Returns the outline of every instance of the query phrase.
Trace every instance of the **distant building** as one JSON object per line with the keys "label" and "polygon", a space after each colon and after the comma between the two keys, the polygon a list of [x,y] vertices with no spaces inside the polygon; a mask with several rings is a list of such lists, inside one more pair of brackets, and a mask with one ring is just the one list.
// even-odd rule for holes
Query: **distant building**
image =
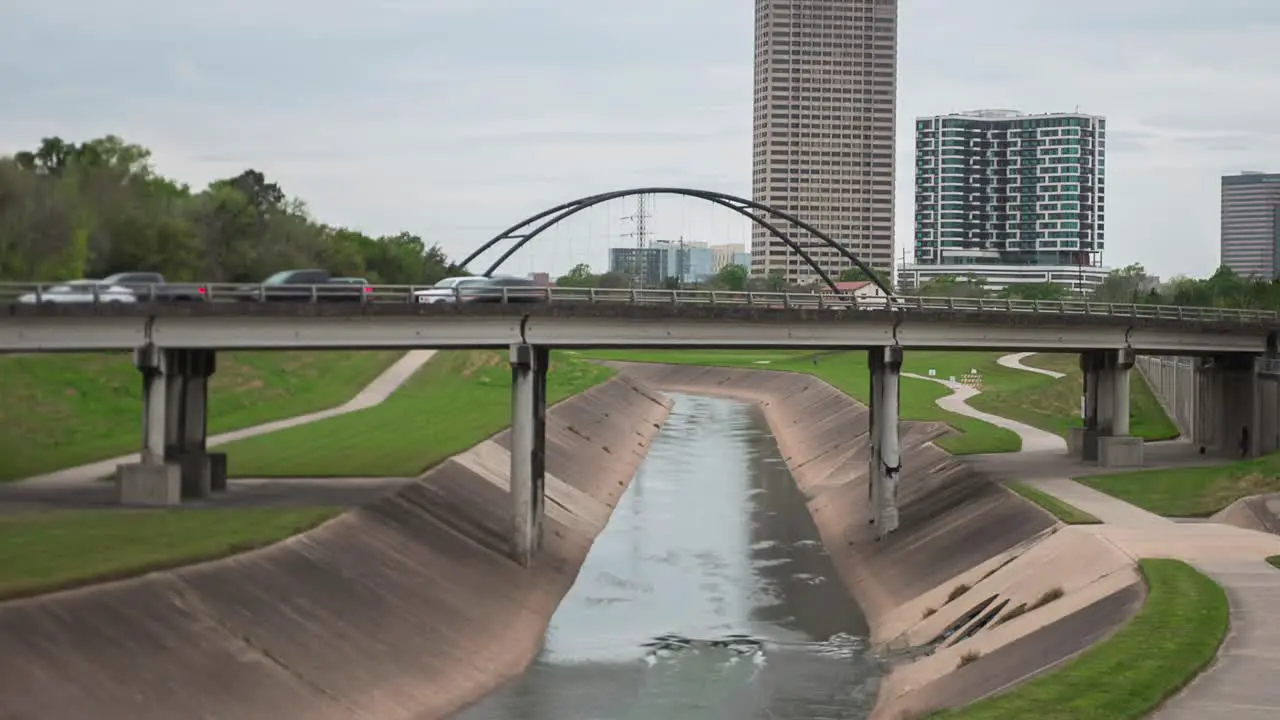
{"label": "distant building", "polygon": [[674,252],[665,245],[643,248],[609,248],[609,272],[621,274],[631,278],[638,287],[660,287],[668,277],[672,277],[671,271],[674,267]]}
{"label": "distant building", "polygon": [[533,272],[528,275],[528,279],[540,286],[547,287],[555,285],[550,274],[546,272]]}
{"label": "distant building", "polygon": [[963,281],[971,275],[987,290],[997,292],[1011,285],[1018,285],[1051,283],[1064,286],[1077,293],[1090,294],[1104,281],[1109,272],[1107,268],[1089,265],[1073,266],[1052,266],[977,264],[960,266],[909,264],[898,267],[897,286],[901,292],[911,293],[921,286],[944,277],[953,277]]}
{"label": "distant building", "polygon": [[1242,276],[1270,280],[1280,277],[1280,173],[1245,172],[1238,175],[1224,176],[1221,180],[1221,208],[1220,263]]}
{"label": "distant building", "polygon": [[[712,274],[719,272],[723,267],[733,264],[739,264],[736,259],[739,255],[745,255],[746,248],[744,244],[740,243],[711,245],[710,248],[712,258],[711,267]],[[749,262],[749,254],[747,257]]]}
{"label": "distant building", "polygon": [[851,295],[856,298],[886,297],[884,291],[871,281],[864,280],[862,281],[844,281],[835,283],[837,289],[841,294]]}
{"label": "distant building", "polygon": [[916,119],[916,146],[914,261],[899,270],[907,275],[898,282],[910,286],[943,275],[976,275],[998,287],[1016,283],[1057,282],[1081,288],[1107,272],[1101,267],[1105,222],[1105,118],[1079,113],[1026,114],[1004,110],[983,110]]}

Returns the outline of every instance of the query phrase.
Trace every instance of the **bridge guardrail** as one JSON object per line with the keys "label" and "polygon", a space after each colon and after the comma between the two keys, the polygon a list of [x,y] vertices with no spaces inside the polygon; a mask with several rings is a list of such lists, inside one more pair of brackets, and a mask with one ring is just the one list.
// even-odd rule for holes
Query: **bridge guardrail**
{"label": "bridge guardrail", "polygon": [[[616,303],[646,305],[728,305],[799,309],[988,312],[1126,317],[1167,320],[1261,322],[1276,321],[1280,314],[1271,310],[1105,303],[1083,300],[1032,300],[906,296],[884,297],[858,297],[819,292],[752,292],[738,291],[533,287],[509,287],[478,290],[454,291],[453,302],[530,303]],[[409,304],[419,302],[419,293],[433,289],[429,286],[369,285],[270,286],[222,283],[176,283],[172,285],[131,286],[125,291],[94,286],[87,292],[72,295],[54,289],[67,283],[0,283],[0,304],[97,304],[165,302],[344,302]],[[177,286],[188,289],[176,296],[170,288]]]}

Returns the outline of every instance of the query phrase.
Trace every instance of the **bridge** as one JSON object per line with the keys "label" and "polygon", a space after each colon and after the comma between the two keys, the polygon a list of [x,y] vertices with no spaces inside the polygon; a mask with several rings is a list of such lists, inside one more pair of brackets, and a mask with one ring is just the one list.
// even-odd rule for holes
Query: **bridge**
{"label": "bridge", "polygon": [[[551,348],[801,348],[867,351],[870,370],[871,508],[881,537],[898,527],[899,383],[904,354],[912,349],[1007,350],[1080,353],[1084,377],[1083,424],[1068,440],[1073,454],[1104,466],[1142,465],[1142,440],[1129,435],[1129,378],[1137,355],[1199,356],[1209,394],[1197,406],[1201,424],[1216,428],[1217,452],[1258,454],[1280,448],[1280,439],[1257,432],[1280,408],[1259,398],[1257,357],[1279,357],[1280,317],[1269,311],[1094,303],[1085,301],[1031,301],[887,296],[857,299],[827,292],[777,293],[543,288],[533,297],[527,288],[482,302],[418,304],[411,286],[373,286],[350,302],[328,302],[323,287],[309,288],[294,302],[267,301],[265,288],[202,283],[202,302],[164,301],[154,289],[140,289],[134,302],[38,303],[44,288],[37,285],[0,285],[0,352],[132,351],[144,384],[142,461],[118,468],[116,482],[122,504],[169,505],[226,488],[226,456],[207,451],[207,391],[218,351],[326,349],[500,349],[508,351],[513,376],[511,454],[512,556],[527,565],[539,548],[544,503],[546,376]],[[503,239],[529,240],[551,224],[589,205],[623,195],[613,193],[585,198],[547,211],[503,232],[462,264]],[[765,207],[719,194],[667,189],[641,189],[689,193],[745,213]],[[834,285],[803,248],[769,225],[818,272],[833,290]],[[847,249],[813,231],[865,269]],[[514,248],[485,272],[490,275]]]}

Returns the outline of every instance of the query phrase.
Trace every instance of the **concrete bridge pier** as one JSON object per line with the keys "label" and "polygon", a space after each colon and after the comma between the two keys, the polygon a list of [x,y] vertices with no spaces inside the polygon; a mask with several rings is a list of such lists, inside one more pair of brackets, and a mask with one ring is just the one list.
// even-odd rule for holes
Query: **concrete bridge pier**
{"label": "concrete bridge pier", "polygon": [[898,501],[898,486],[901,467],[899,424],[900,378],[904,354],[900,345],[870,349],[867,354],[870,373],[870,428],[869,487],[871,514],[871,523],[876,526],[878,539],[883,539],[899,527]]}
{"label": "concrete bridge pier", "polygon": [[208,350],[174,349],[166,351],[168,370],[165,460],[181,467],[181,496],[185,499],[208,497],[212,492],[226,490],[226,455],[207,452],[208,422],[208,383],[216,368],[216,354]]}
{"label": "concrete bridge pier", "polygon": [[118,465],[116,473],[116,486],[119,503],[130,505],[177,505],[181,497],[181,469],[175,464],[167,462],[165,450],[167,430],[166,419],[169,402],[167,398],[170,383],[168,375],[168,354],[158,348],[149,345],[135,350],[134,359],[143,379],[143,440],[140,462]]}
{"label": "concrete bridge pier", "polygon": [[1257,356],[1249,354],[1223,354],[1198,359],[1195,369],[1195,410],[1192,420],[1192,440],[1206,452],[1227,457],[1257,457],[1272,449],[1266,421],[1266,399],[1259,374]]}
{"label": "concrete bridge pier", "polygon": [[512,502],[512,558],[525,567],[530,566],[541,547],[545,506],[546,406],[546,380],[549,363],[549,348],[516,343],[510,347],[510,363],[512,371],[512,418],[510,439],[510,494]]}
{"label": "concrete bridge pier", "polygon": [[1130,379],[1136,356],[1132,349],[1125,348],[1117,351],[1099,351],[1082,354],[1080,362],[1084,386],[1083,409],[1083,427],[1071,430],[1068,440],[1069,452],[1087,462],[1093,462],[1106,467],[1137,467],[1143,464],[1143,439],[1130,436]]}

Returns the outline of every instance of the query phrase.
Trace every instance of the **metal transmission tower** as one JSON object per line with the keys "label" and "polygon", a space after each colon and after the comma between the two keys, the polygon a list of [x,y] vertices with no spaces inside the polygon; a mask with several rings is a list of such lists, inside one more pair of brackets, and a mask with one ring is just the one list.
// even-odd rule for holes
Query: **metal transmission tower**
{"label": "metal transmission tower", "polygon": [[634,215],[622,218],[634,223],[635,228],[633,232],[623,234],[622,237],[630,237],[635,239],[635,251],[629,264],[629,273],[633,282],[643,288],[653,287],[664,278],[650,278],[651,273],[650,244],[650,234],[647,223],[651,215],[648,210],[649,203],[647,194],[638,194],[636,198],[636,211]]}

